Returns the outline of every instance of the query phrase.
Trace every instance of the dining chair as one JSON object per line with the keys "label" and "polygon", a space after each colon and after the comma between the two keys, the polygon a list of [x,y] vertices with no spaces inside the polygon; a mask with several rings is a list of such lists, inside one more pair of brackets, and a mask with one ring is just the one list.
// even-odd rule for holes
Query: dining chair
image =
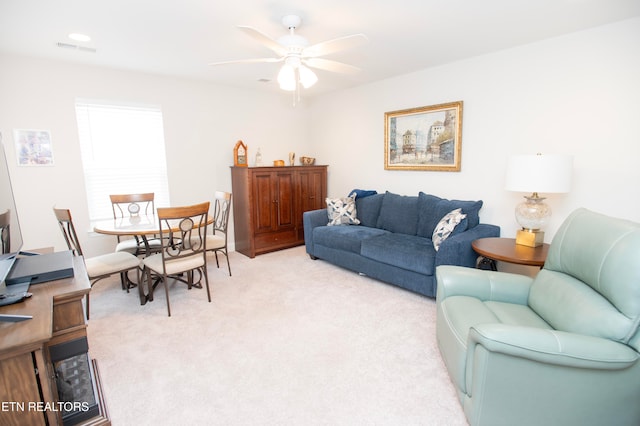
{"label": "dining chair", "polygon": [[229,276],[232,276],[231,272],[228,253],[227,242],[227,231],[229,215],[231,207],[231,202],[232,194],[228,192],[216,191],[214,195],[214,208],[212,229],[213,228],[212,234],[208,234],[206,243],[207,251],[213,251],[215,255],[216,264],[219,269],[218,252],[219,252],[225,255],[228,267]]}
{"label": "dining chair", "polygon": [[[121,219],[143,215],[155,215],[154,193],[140,193],[138,194],[114,194],[110,195],[110,200],[112,205],[113,219]],[[144,236],[134,236],[131,238],[125,238],[117,236],[118,243],[115,250],[117,252],[123,251],[131,253],[137,256],[142,255],[147,255],[158,252],[160,249],[161,245],[158,239],[153,237],[149,238]]]}
{"label": "dining chair", "polygon": [[[158,208],[157,213],[159,223],[161,248],[160,252],[143,259],[143,281],[146,277],[148,289],[148,299],[152,302],[154,287],[159,284],[158,280],[163,282],[165,291],[168,315],[171,316],[168,283],[169,279],[186,283],[189,290],[193,287],[202,288],[202,279],[206,286],[208,301],[211,301],[207,270],[206,243],[206,232],[210,202],[205,202],[189,206]],[[198,280],[194,282],[195,272],[199,273]],[[157,283],[153,283],[155,277]]]}
{"label": "dining chair", "polygon": [[5,254],[11,252],[10,241],[10,209],[5,212],[0,214],[0,236],[1,254]]}
{"label": "dining chair", "polygon": [[[140,283],[140,272],[141,260],[133,254],[126,252],[114,252],[83,259],[85,266],[92,287],[100,280],[116,274],[120,275],[122,286],[129,292],[131,282],[128,277],[128,272],[132,270],[136,270],[137,282]],[[54,207],[53,210],[66,243],[69,249],[75,256],[83,256],[83,252],[74,226],[70,210],[68,209],[59,209]],[[86,296],[87,319],[89,319],[90,311],[90,298],[88,292]]]}

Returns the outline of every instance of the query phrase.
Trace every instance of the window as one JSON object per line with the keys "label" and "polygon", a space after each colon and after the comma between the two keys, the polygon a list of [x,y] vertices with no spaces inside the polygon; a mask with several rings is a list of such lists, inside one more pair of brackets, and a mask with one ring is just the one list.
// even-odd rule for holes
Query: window
{"label": "window", "polygon": [[113,215],[109,194],[117,194],[155,192],[155,207],[170,205],[166,164],[162,112],[159,106],[118,104],[108,102],[76,99],[76,113],[89,210],[89,220],[109,219]]}

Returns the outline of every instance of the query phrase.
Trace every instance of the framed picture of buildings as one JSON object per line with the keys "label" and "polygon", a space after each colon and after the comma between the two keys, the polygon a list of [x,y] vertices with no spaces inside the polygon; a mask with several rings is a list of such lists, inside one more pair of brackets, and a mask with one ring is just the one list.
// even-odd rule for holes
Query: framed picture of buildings
{"label": "framed picture of buildings", "polygon": [[384,141],[385,157],[384,169],[389,170],[455,171],[460,171],[461,163],[462,115],[463,101],[457,101],[448,103],[389,112],[385,112],[385,137]]}

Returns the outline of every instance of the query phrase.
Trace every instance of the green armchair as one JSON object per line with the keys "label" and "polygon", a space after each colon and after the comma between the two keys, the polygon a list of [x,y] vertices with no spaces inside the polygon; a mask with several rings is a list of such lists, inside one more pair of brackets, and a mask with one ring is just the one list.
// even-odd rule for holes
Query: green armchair
{"label": "green armchair", "polygon": [[545,265],[535,278],[502,272],[485,271],[454,266],[440,266],[437,270],[437,336],[439,348],[468,420],[474,425],[640,425],[640,224],[595,213],[585,209],[578,209],[569,216],[553,238]]}

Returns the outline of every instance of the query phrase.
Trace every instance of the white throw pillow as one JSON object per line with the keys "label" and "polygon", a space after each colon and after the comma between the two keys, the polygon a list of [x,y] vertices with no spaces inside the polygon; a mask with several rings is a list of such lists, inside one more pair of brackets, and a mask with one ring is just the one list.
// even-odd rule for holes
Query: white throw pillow
{"label": "white throw pillow", "polygon": [[329,221],[327,226],[359,224],[360,222],[357,218],[357,214],[355,200],[355,196],[350,197],[338,198],[333,199],[326,198],[328,219]]}
{"label": "white throw pillow", "polygon": [[438,251],[441,244],[449,237],[456,227],[462,220],[466,218],[466,214],[461,214],[461,207],[446,214],[439,222],[435,228],[432,236],[432,240],[435,250]]}

